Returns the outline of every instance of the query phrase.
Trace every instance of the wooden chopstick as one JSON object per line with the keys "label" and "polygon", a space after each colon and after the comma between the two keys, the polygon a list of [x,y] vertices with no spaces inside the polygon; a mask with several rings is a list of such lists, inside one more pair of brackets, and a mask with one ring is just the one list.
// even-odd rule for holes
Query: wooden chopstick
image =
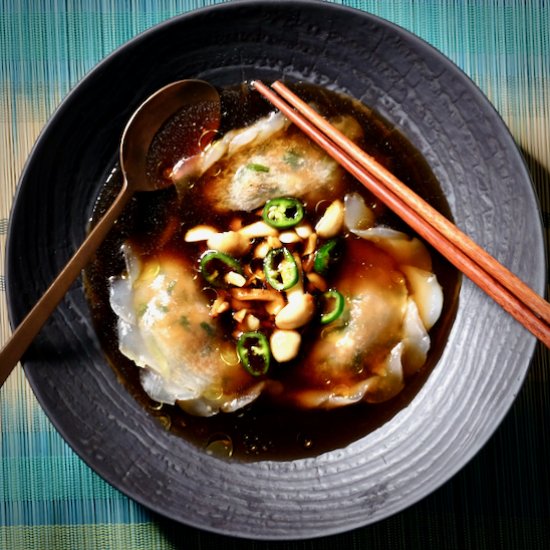
{"label": "wooden chopstick", "polygon": [[413,229],[548,347],[550,347],[550,304],[538,295],[517,277],[393,175],[346,137],[280,82],[272,83],[272,90],[259,81],[254,81],[253,86],[305,133],[408,224]]}

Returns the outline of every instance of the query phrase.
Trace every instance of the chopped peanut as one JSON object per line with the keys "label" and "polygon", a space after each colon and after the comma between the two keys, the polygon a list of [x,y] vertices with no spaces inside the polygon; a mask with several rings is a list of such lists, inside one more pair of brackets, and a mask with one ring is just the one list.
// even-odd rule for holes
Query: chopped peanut
{"label": "chopped peanut", "polygon": [[286,330],[276,329],[272,334],[270,340],[270,347],[272,354],[276,361],[281,362],[286,362],[295,358],[298,354],[301,341],[301,337],[300,333],[294,330]]}
{"label": "chopped peanut", "polygon": [[300,242],[302,240],[295,231],[286,231],[281,233],[280,232],[279,238],[280,242],[284,244],[290,244]]}
{"label": "chopped peanut", "polygon": [[314,272],[309,272],[306,276],[308,280],[314,288],[322,292],[324,292],[327,290],[328,286],[326,282],[323,277],[318,274]]}
{"label": "chopped peanut", "polygon": [[344,205],[342,201],[337,199],[331,203],[321,218],[316,225],[315,229],[318,235],[323,238],[330,238],[336,236],[342,229],[344,222]]}
{"label": "chopped peanut", "polygon": [[217,229],[211,226],[205,225],[197,225],[186,232],[184,239],[187,242],[198,242],[205,241],[209,239],[214,235],[218,233]]}
{"label": "chopped peanut", "polygon": [[315,303],[312,294],[302,294],[297,296],[284,307],[275,317],[275,323],[278,328],[283,329],[293,329],[301,327],[308,323],[315,313]]}
{"label": "chopped peanut", "polygon": [[278,231],[274,228],[262,221],[259,221],[243,227],[238,231],[242,235],[251,238],[255,238],[271,236],[278,236]]}
{"label": "chopped peanut", "polygon": [[237,272],[231,271],[225,275],[225,281],[229,284],[238,287],[243,287],[246,283],[247,282],[245,277]]}
{"label": "chopped peanut", "polygon": [[279,299],[266,302],[265,306],[265,310],[266,310],[268,314],[275,316],[276,315],[284,308],[286,304],[282,296]]}
{"label": "chopped peanut", "polygon": [[307,240],[306,245],[304,249],[303,254],[305,256],[312,254],[315,251],[317,243],[317,234],[313,233],[307,238]]}
{"label": "chopped peanut", "polygon": [[273,248],[274,249],[279,248],[283,245],[278,237],[279,236],[268,236],[267,239],[267,243],[269,248]]}
{"label": "chopped peanut", "polygon": [[260,320],[255,316],[251,314],[247,314],[244,320],[244,323],[247,330],[251,331],[255,331],[259,329],[260,327]]}
{"label": "chopped peanut", "polygon": [[307,239],[313,232],[313,230],[310,224],[302,221],[301,223],[297,225],[294,229],[296,233],[299,237],[303,239]]}
{"label": "chopped peanut", "polygon": [[271,248],[267,242],[268,241],[262,241],[259,245],[255,247],[254,252],[254,258],[258,258],[262,259],[266,256],[270,249]]}
{"label": "chopped peanut", "polygon": [[251,246],[251,240],[237,231],[227,231],[229,232],[216,233],[208,238],[207,246],[211,249],[238,257],[242,256],[248,252]]}
{"label": "chopped peanut", "polygon": [[247,314],[248,312],[249,311],[245,308],[244,308],[237,311],[233,314],[233,318],[238,322],[242,322]]}
{"label": "chopped peanut", "polygon": [[226,311],[230,309],[230,305],[227,301],[220,297],[217,297],[213,303],[210,310],[210,316],[214,318],[218,316]]}

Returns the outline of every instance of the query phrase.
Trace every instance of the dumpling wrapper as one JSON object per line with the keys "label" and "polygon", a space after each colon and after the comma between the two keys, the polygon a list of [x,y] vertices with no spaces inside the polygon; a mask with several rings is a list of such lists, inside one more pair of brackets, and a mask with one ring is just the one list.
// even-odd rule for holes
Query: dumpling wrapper
{"label": "dumpling wrapper", "polygon": [[[273,115],[229,136],[226,144],[222,146],[223,141],[212,144],[213,152],[206,151],[204,156],[216,154],[218,160],[202,177],[198,184],[213,208],[220,212],[235,211],[251,211],[264,205],[267,200],[280,196],[292,196],[315,205],[318,201],[336,199],[342,195],[345,173],[337,163],[293,125],[281,122],[285,118],[279,115]],[[352,116],[342,116],[332,122],[351,139],[358,140],[362,135],[362,129]]]}
{"label": "dumpling wrapper", "polygon": [[209,315],[209,307],[188,265],[183,259],[167,254],[139,259],[129,246],[125,245],[124,252],[128,268],[127,276],[111,281],[110,305],[118,317],[119,350],[142,368],[141,375],[142,386],[148,395],[158,402],[172,404],[176,403],[192,414],[208,417],[221,411],[228,412],[239,409],[258,397],[264,384],[248,374],[239,363],[233,343],[225,339],[221,328]]}

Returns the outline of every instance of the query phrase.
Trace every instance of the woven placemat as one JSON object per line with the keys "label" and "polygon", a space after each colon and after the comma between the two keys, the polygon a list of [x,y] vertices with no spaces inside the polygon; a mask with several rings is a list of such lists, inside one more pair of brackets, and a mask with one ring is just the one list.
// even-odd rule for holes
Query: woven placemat
{"label": "woven placemat", "polygon": [[[408,510],[375,525],[337,536],[309,541],[278,543],[242,541],[181,526],[152,514],[105,483],[75,455],[44,416],[29,387],[19,366],[0,391],[0,549],[51,550],[78,549],[271,548],[297,549],[432,548],[458,549],[473,548],[547,549],[550,538],[550,441],[543,424],[550,419],[549,352],[539,345],[523,389],[503,424],[476,458],[443,487]],[[0,342],[10,335],[5,296],[4,265],[5,241],[11,204],[22,167],[39,132],[67,92],[103,57],[138,33],[174,15],[218,2],[202,0],[114,2],[110,0],[0,0]],[[376,14],[412,31],[446,54],[478,84],[502,116],[525,157],[541,206],[547,239],[550,220],[550,4],[544,0],[461,0],[389,1],[360,0],[337,2]]]}

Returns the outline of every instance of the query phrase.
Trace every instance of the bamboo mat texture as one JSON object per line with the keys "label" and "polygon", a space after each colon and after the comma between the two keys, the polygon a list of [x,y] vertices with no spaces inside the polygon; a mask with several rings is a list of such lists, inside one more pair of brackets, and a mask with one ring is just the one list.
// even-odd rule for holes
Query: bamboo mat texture
{"label": "bamboo mat texture", "polygon": [[[550,548],[550,439],[545,425],[550,419],[549,352],[539,344],[526,381],[511,411],[484,449],[447,484],[411,508],[377,524],[336,536],[307,541],[271,542],[245,541],[204,532],[159,518],[119,493],[90,470],[62,440],[38,405],[19,366],[0,391],[0,550],[82,550],[103,549],[164,550],[180,548],[303,549],[450,549],[489,548],[530,550]],[[4,270],[6,235],[11,206],[19,176],[36,137],[63,98],[96,63],[133,36],[170,17],[219,1],[199,0],[0,0],[0,341],[5,341],[10,333],[6,304]],[[542,207],[546,239],[550,223],[550,3],[546,0],[358,0],[337,2],[381,16],[415,33],[449,57],[473,79],[499,111],[525,157]]]}

